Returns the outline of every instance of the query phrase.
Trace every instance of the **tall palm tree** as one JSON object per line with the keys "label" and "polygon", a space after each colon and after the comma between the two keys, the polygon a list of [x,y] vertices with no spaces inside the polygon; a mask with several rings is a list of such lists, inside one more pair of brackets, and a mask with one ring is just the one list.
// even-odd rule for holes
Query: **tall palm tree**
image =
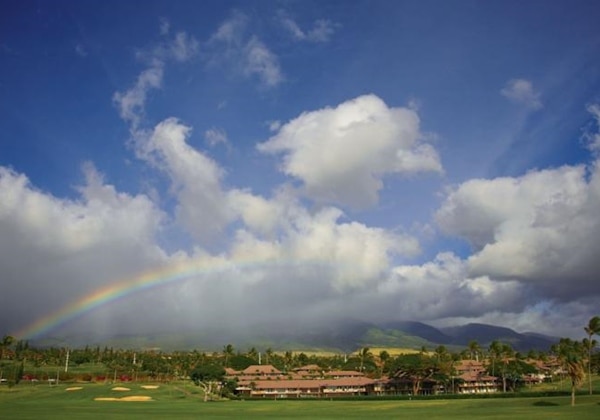
{"label": "tall palm tree", "polygon": [[503,392],[506,393],[507,384],[506,382],[507,370],[510,359],[515,357],[515,352],[510,344],[504,343],[501,346],[501,356],[503,360],[502,369]]}
{"label": "tall palm tree", "polygon": [[272,362],[272,357],[274,353],[274,351],[270,347],[265,350],[266,360],[266,364],[271,364]]}
{"label": "tall palm tree", "polygon": [[592,383],[591,366],[592,351],[595,345],[595,340],[591,340],[594,335],[600,335],[600,316],[595,316],[589,320],[588,325],[584,329],[588,336],[587,344],[588,356],[588,367],[589,389],[589,394],[592,395],[593,393]]}
{"label": "tall palm tree", "polygon": [[474,359],[478,361],[481,348],[477,341],[476,340],[472,340],[468,342],[468,347],[472,361]]}
{"label": "tall palm tree", "polygon": [[232,345],[231,344],[227,344],[223,349],[224,361],[224,367],[228,367],[228,364],[230,357],[234,355],[234,349]]}
{"label": "tall palm tree", "polygon": [[360,349],[359,353],[360,365],[360,371],[362,372],[364,369],[364,363],[371,358],[372,358],[372,353],[368,347],[363,347],[365,348]]}
{"label": "tall palm tree", "polygon": [[386,363],[390,360],[390,355],[386,350],[382,350],[379,352],[380,370],[380,376],[382,376],[385,368]]}
{"label": "tall palm tree", "polygon": [[502,354],[503,348],[502,344],[498,341],[494,340],[490,343],[489,348],[489,354],[492,364],[492,376],[496,376],[496,363],[500,358]]}
{"label": "tall palm tree", "polygon": [[576,388],[583,380],[585,376],[584,359],[585,349],[582,343],[568,338],[562,338],[559,343],[553,346],[553,351],[557,357],[563,369],[565,370],[571,381],[571,405],[575,406],[575,392]]}

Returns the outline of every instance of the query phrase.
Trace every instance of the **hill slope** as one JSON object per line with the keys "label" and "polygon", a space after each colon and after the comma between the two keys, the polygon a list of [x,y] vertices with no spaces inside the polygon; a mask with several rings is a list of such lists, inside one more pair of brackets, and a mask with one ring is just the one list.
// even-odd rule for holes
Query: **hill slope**
{"label": "hill slope", "polygon": [[31,343],[36,346],[81,347],[88,345],[106,345],[121,348],[145,348],[156,347],[166,350],[182,350],[201,349],[207,351],[219,351],[227,344],[232,344],[241,351],[254,347],[260,350],[268,348],[275,350],[324,350],[348,353],[362,347],[390,347],[419,349],[425,347],[431,350],[439,345],[444,345],[454,350],[467,347],[470,340],[475,340],[485,350],[494,339],[509,344],[517,351],[525,352],[532,349],[547,351],[551,345],[557,342],[558,338],[532,333],[520,333],[508,328],[476,323],[453,327],[437,328],[424,323],[413,321],[397,321],[378,324],[357,320],[344,319],[337,322],[279,326],[257,325],[242,332],[230,331],[221,328],[199,331],[173,331],[137,336],[75,337],[71,336],[51,337],[41,340],[35,340]]}

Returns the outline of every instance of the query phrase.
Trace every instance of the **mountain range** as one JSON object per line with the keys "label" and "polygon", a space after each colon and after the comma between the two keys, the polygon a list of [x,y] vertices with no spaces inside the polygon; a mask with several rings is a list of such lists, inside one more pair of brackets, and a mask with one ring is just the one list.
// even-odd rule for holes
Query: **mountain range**
{"label": "mountain range", "polygon": [[455,352],[467,347],[470,341],[474,340],[483,348],[487,348],[491,342],[495,340],[509,344],[517,351],[524,352],[531,350],[548,351],[560,338],[529,332],[520,333],[508,328],[484,324],[472,323],[464,325],[442,328],[437,328],[421,322],[411,321],[401,321],[378,323],[344,319],[324,324],[315,323],[298,325],[260,325],[236,331],[215,327],[209,330],[195,331],[172,331],[150,334],[95,337],[69,336],[53,337],[31,341],[34,346],[67,346],[76,347],[88,345],[109,346],[119,348],[160,348],[164,350],[183,350],[200,349],[206,351],[219,351],[228,343],[242,350],[252,347],[259,349],[271,348],[276,351],[291,350],[299,351],[322,350],[337,352],[351,352],[363,347],[383,347],[420,349],[424,347],[430,350],[442,344]]}

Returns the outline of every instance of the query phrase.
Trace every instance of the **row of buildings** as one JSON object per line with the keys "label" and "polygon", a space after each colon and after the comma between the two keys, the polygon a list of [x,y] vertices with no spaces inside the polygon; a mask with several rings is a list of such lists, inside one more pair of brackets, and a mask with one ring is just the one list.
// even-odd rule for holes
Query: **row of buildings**
{"label": "row of buildings", "polygon": [[[369,395],[392,395],[413,394],[413,380],[392,377],[370,378],[361,372],[350,370],[333,370],[325,371],[317,365],[309,365],[294,369],[286,374],[271,365],[252,365],[241,371],[236,371],[230,368],[226,368],[226,377],[237,381],[236,391],[240,396],[272,398],[311,398]],[[418,395],[432,395],[453,392],[464,394],[481,394],[494,393],[502,390],[501,379],[487,374],[484,364],[480,361],[464,360],[455,365],[456,375],[452,377],[451,384],[446,384],[430,379],[420,384]],[[523,378],[526,382],[537,383],[544,381],[544,373]],[[446,389],[447,386],[454,389]]]}

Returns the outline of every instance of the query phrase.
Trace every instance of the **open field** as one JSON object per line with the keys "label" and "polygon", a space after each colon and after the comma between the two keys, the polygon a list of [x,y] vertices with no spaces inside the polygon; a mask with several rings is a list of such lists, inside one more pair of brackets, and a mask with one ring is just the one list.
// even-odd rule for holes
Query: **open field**
{"label": "open field", "polygon": [[354,401],[306,400],[225,401],[204,403],[198,388],[189,384],[148,384],[129,383],[125,384],[69,384],[55,386],[41,385],[20,385],[12,388],[0,387],[0,418],[19,419],[62,419],[67,416],[78,419],[163,418],[205,418],[250,418],[254,419],[291,418],[313,418],[326,419],[349,418],[414,418],[445,419],[474,418],[497,419],[536,419],[559,418],[595,419],[600,418],[600,395],[581,395],[577,397],[577,405],[571,408],[569,396],[553,397],[510,398],[447,400],[358,400]]}

